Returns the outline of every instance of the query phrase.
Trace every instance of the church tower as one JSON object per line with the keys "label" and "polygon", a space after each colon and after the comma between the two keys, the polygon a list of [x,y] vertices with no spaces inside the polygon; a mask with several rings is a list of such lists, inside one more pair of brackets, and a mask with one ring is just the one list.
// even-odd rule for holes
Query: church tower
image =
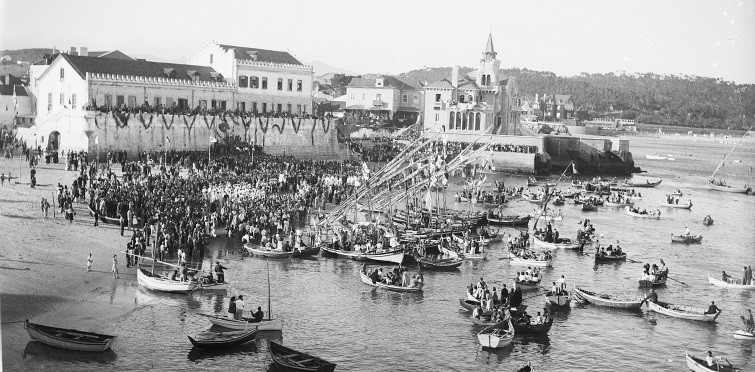
{"label": "church tower", "polygon": [[500,65],[500,61],[496,59],[497,54],[493,48],[492,34],[490,34],[484,51],[481,58],[477,76],[476,82],[481,88],[492,87],[498,85],[498,76]]}

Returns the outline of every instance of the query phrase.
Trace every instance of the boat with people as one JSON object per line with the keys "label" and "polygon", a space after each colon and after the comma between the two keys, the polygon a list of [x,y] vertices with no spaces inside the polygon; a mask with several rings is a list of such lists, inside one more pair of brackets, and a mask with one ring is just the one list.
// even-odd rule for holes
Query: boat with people
{"label": "boat with people", "polygon": [[187,280],[183,281],[179,280],[173,280],[167,277],[160,275],[151,273],[142,267],[137,267],[137,280],[138,284],[150,290],[171,293],[190,293],[200,287],[200,284],[195,280]]}
{"label": "boat with people", "polygon": [[724,365],[720,364],[718,358],[713,358],[716,362],[715,367],[709,366],[707,360],[700,358],[698,358],[691,354],[687,351],[685,351],[687,366],[689,369],[695,372],[737,372],[741,371],[726,360],[728,365]]}
{"label": "boat with people", "polygon": [[330,255],[342,258],[347,258],[359,261],[367,261],[386,262],[400,264],[404,261],[404,257],[405,253],[403,247],[395,248],[397,249],[381,250],[377,250],[372,252],[352,251],[346,251],[334,248],[333,245],[324,244],[320,247],[323,255]]}
{"label": "boat with people", "polygon": [[563,291],[557,292],[548,291],[545,295],[546,302],[552,306],[560,307],[564,307],[568,306],[571,302],[572,298],[571,294],[567,291]]}
{"label": "boat with people", "polygon": [[258,331],[257,327],[252,327],[249,329],[244,331],[222,332],[205,332],[194,337],[187,336],[194,347],[198,349],[209,350],[220,350],[244,344],[254,340]]}
{"label": "boat with people", "polygon": [[458,269],[463,263],[463,259],[458,258],[435,260],[425,258],[421,258],[417,260],[417,261],[420,268],[425,270],[444,271],[453,271]]}
{"label": "boat with people", "polygon": [[642,277],[639,281],[639,286],[646,288],[653,288],[663,286],[666,284],[668,277],[669,270],[666,268],[656,270],[657,265],[653,264],[653,270],[649,272],[650,268],[646,263]]}
{"label": "boat with people", "polygon": [[575,296],[589,303],[600,306],[624,309],[639,309],[642,305],[643,298],[628,299],[626,298],[618,298],[612,295],[599,293],[591,291],[575,286],[574,291]]}
{"label": "boat with people", "polygon": [[270,355],[276,370],[290,372],[333,372],[337,365],[328,361],[306,353],[297,351],[272,340],[268,340],[268,347]]}
{"label": "boat with people", "polygon": [[365,263],[360,270],[360,278],[363,283],[370,286],[397,292],[408,292],[412,293],[421,292],[424,284],[424,280],[421,274],[416,274],[406,286],[402,285],[400,276],[396,276],[394,279],[394,284],[388,284],[382,281],[385,278],[381,278],[377,269],[374,269],[369,272],[367,270],[367,264]]}
{"label": "boat with people", "polygon": [[751,332],[748,332],[744,330],[738,330],[733,332],[733,336],[735,339],[746,340],[755,340],[755,333]]}
{"label": "boat with people", "polygon": [[678,305],[657,301],[644,301],[650,311],[682,319],[706,322],[714,322],[721,313],[720,309],[714,313],[709,313],[704,309]]}
{"label": "boat with people", "polygon": [[545,256],[546,257],[533,253],[535,252],[524,251],[530,253],[530,254],[526,259],[524,255],[525,253],[516,254],[512,252],[509,252],[510,263],[513,265],[522,266],[548,267],[552,266],[552,258]]}
{"label": "boat with people", "polygon": [[581,246],[580,242],[566,238],[560,238],[556,241],[550,242],[547,241],[537,234],[534,234],[534,241],[535,245],[545,248],[550,249],[577,249]]}
{"label": "boat with people", "polygon": [[660,179],[654,182],[652,182],[649,180],[642,181],[636,182],[630,181],[626,178],[625,181],[621,182],[621,186],[623,187],[638,188],[642,187],[643,188],[652,188],[658,186],[662,181]]}
{"label": "boat with people", "polygon": [[531,322],[527,317],[523,318],[517,319],[511,322],[517,335],[545,335],[549,332],[552,327],[553,323],[553,318],[549,318],[548,320],[543,323],[537,323]]}
{"label": "boat with people", "polygon": [[[459,301],[461,308],[468,312],[471,312],[481,304],[481,302],[477,300],[472,297],[466,299],[460,298]],[[481,316],[484,317],[490,317],[494,310],[487,310],[483,309]]]}
{"label": "boat with people", "polygon": [[514,338],[515,332],[514,328],[510,321],[507,329],[501,328],[501,324],[496,324],[488,327],[480,331],[477,335],[479,343],[482,347],[498,349],[506,347],[512,344]]}
{"label": "boat with people", "polygon": [[24,322],[24,326],[30,338],[50,346],[61,349],[77,351],[94,352],[100,352],[110,349],[117,336],[96,333],[55,327],[32,323],[27,318]]}
{"label": "boat with people", "polygon": [[691,200],[689,200],[688,203],[684,204],[675,204],[677,203],[671,204],[669,203],[659,202],[659,206],[670,208],[681,209],[685,209],[689,210],[692,208],[693,204]]}
{"label": "boat with people", "polygon": [[583,211],[596,211],[598,210],[597,206],[593,204],[590,202],[586,202],[582,204],[581,209]]}
{"label": "boat with people", "polygon": [[252,318],[244,318],[239,320],[223,315],[198,313],[198,315],[207,317],[212,324],[224,328],[234,330],[245,330],[250,328],[248,327],[256,327],[257,330],[262,331],[281,331],[283,328],[283,323],[281,319],[263,319],[259,320]]}
{"label": "boat with people", "polygon": [[627,253],[621,253],[617,254],[611,253],[605,254],[595,254],[595,264],[601,263],[605,263],[622,262],[626,261],[627,257]]}
{"label": "boat with people", "polygon": [[660,210],[652,211],[644,211],[646,210],[641,211],[637,208],[626,206],[625,210],[628,215],[639,218],[654,219],[660,219],[661,214]]}
{"label": "boat with people", "polygon": [[487,216],[487,220],[490,225],[503,226],[527,226],[529,223],[531,217],[527,215],[526,216],[512,215],[498,215],[490,213]]}
{"label": "boat with people", "polygon": [[708,273],[708,279],[709,283],[716,286],[734,289],[740,289],[751,290],[755,289],[755,281],[749,284],[742,284],[742,280],[725,281],[721,279],[712,276]]}
{"label": "boat with people", "polygon": [[708,226],[712,225],[714,221],[710,215],[706,215],[703,220],[703,224],[704,226]]}
{"label": "boat with people", "polygon": [[282,258],[284,259],[293,257],[294,253],[293,251],[289,251],[274,249],[271,247],[265,247],[255,244],[250,243],[246,243],[244,246],[245,250],[252,255],[255,256],[270,258]]}
{"label": "boat with people", "polygon": [[703,236],[702,235],[698,235],[694,236],[693,235],[675,234],[671,234],[671,237],[672,243],[682,243],[687,244],[696,243],[700,243],[703,238]]}

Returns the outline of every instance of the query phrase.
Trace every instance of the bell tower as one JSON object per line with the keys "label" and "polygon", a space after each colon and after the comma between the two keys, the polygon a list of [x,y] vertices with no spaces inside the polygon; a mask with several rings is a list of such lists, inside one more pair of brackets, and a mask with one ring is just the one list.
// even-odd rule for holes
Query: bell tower
{"label": "bell tower", "polygon": [[500,66],[500,61],[496,59],[497,54],[494,49],[492,38],[492,34],[490,34],[484,51],[481,58],[477,76],[476,83],[481,87],[492,87],[498,85],[498,74]]}

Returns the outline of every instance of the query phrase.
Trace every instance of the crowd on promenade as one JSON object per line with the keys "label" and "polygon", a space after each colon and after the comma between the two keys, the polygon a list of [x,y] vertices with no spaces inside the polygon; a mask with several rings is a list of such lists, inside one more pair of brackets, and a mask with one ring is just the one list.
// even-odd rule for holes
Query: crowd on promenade
{"label": "crowd on promenade", "polygon": [[147,101],[140,105],[128,105],[124,104],[116,105],[88,105],[85,109],[88,111],[95,111],[103,113],[136,114],[147,113],[154,114],[177,115],[231,115],[247,117],[261,117],[280,118],[299,117],[308,119],[316,117],[308,113],[300,114],[292,113],[285,111],[278,111],[260,112],[255,110],[249,111],[238,109],[227,109],[221,106],[209,107],[197,106],[193,108],[176,105],[167,106],[162,104],[156,106],[150,105]]}

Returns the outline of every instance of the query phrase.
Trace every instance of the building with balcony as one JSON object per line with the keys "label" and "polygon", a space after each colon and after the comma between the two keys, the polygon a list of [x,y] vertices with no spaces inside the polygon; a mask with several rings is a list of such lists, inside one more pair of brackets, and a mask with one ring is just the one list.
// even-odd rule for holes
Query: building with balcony
{"label": "building with balcony", "polygon": [[221,44],[212,41],[189,60],[189,64],[209,66],[238,87],[234,97],[234,106],[229,108],[247,112],[303,114],[312,113],[312,100],[313,68],[302,63],[288,52]]}
{"label": "building with balcony", "polygon": [[387,75],[380,75],[375,78],[353,78],[346,88],[346,105],[345,109],[347,116],[354,120],[361,122],[365,121],[392,122],[396,124],[414,124],[420,116],[421,109],[422,95],[419,89],[393,76]]}
{"label": "building with balcony", "polygon": [[424,130],[454,133],[503,134],[519,134],[519,94],[515,79],[511,77],[502,77],[500,71],[500,64],[493,46],[492,36],[490,34],[477,71],[464,76],[459,76],[459,66],[454,67],[450,77],[431,83],[424,87]]}

